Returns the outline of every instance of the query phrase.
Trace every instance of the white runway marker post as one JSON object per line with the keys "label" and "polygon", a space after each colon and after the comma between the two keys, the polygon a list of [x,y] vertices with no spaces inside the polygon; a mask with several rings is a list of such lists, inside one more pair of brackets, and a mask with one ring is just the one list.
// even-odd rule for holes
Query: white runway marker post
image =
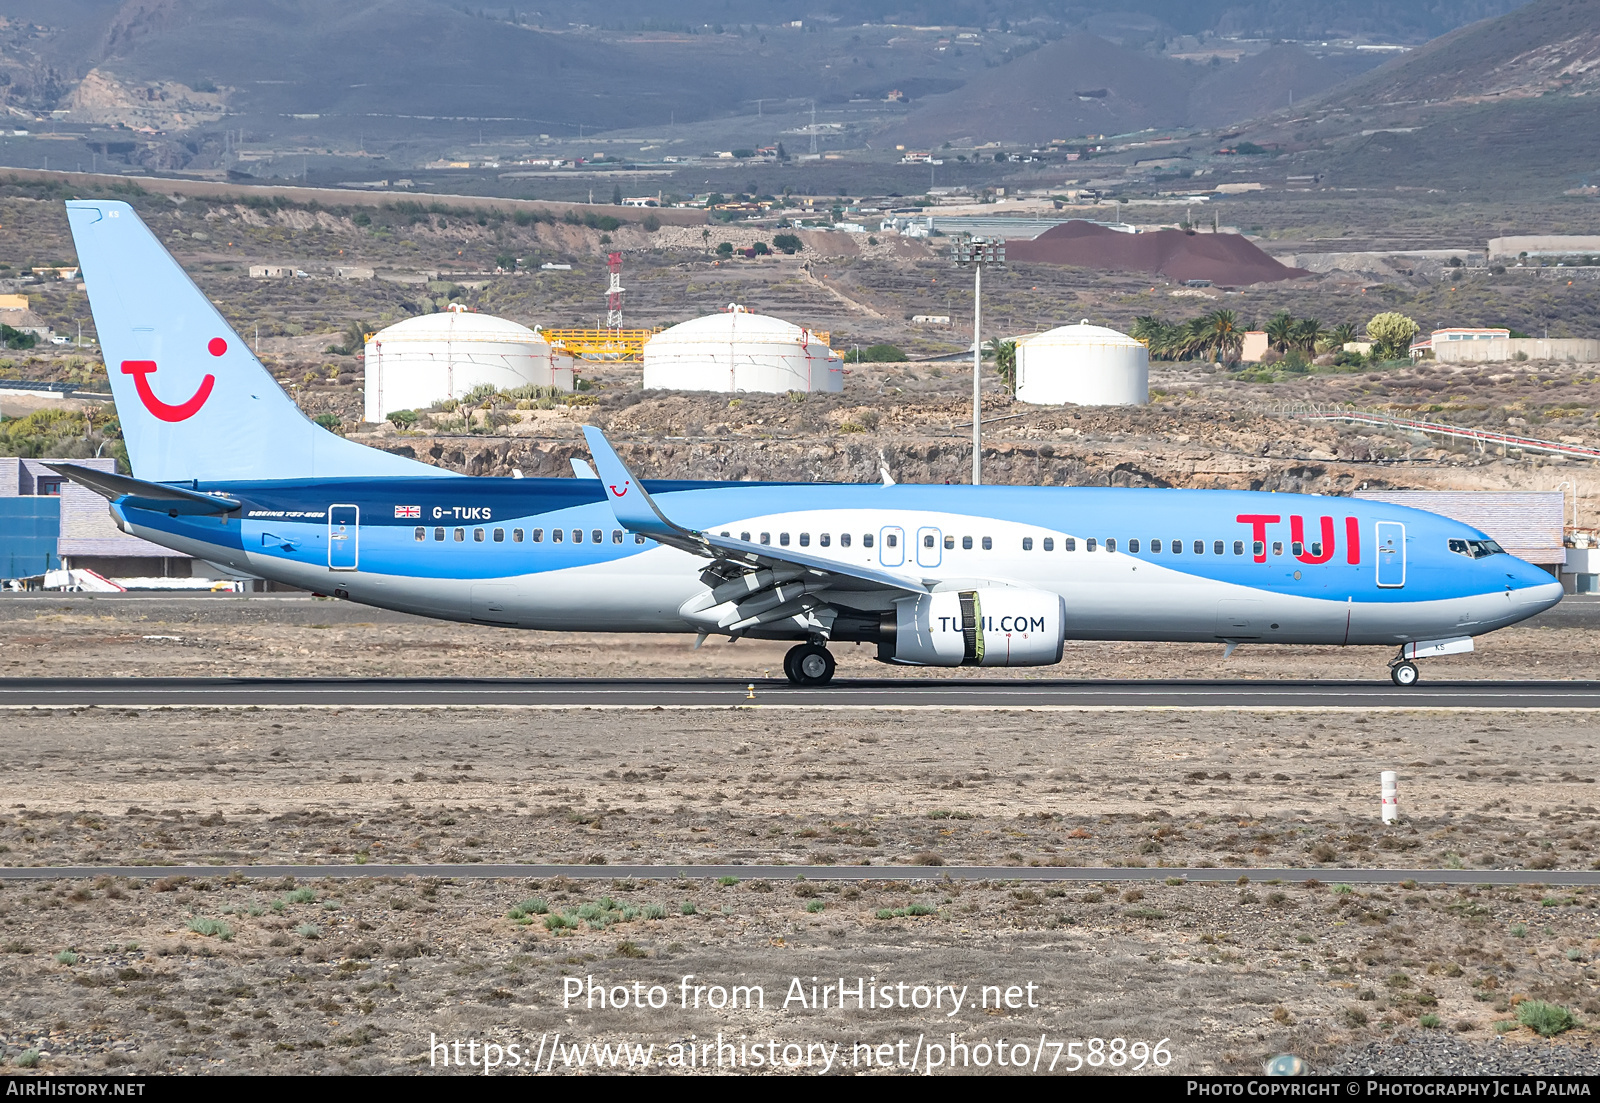
{"label": "white runway marker post", "polygon": [[1381,772],[1381,813],[1383,823],[1387,824],[1394,823],[1398,818],[1397,771],[1387,770]]}

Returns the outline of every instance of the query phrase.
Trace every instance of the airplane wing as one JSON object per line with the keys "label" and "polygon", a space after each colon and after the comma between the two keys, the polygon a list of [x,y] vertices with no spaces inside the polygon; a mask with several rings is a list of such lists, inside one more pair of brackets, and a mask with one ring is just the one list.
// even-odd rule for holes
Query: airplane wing
{"label": "airplane wing", "polygon": [[623,528],[648,536],[657,542],[714,560],[721,560],[744,571],[798,568],[809,574],[841,577],[909,593],[928,593],[928,587],[915,579],[884,570],[839,562],[813,554],[740,540],[682,527],[670,520],[625,465],[598,428],[586,425],[583,429],[613,512]]}
{"label": "airplane wing", "polygon": [[224,496],[210,494],[161,483],[150,482],[69,463],[46,463],[45,466],[113,501],[122,500],[129,506],[161,512],[190,515],[217,514],[232,512],[241,509],[241,502]]}
{"label": "airplane wing", "polygon": [[678,614],[704,635],[719,631],[735,638],[761,626],[799,630],[826,637],[843,608],[860,610],[885,609],[893,599],[930,592],[923,581],[881,569],[838,562],[794,549],[754,543],[687,528],[671,521],[622,461],[598,428],[584,427],[599,476],[618,523],[628,530],[709,560],[700,577],[708,589],[682,606]]}

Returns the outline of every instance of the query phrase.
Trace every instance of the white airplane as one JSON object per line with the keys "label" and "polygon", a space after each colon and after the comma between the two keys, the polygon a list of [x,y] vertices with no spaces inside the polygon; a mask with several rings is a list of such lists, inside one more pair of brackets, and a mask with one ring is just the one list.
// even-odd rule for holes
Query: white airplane
{"label": "white airplane", "polygon": [[134,474],[130,478],[59,463],[56,470],[104,494],[122,531],[234,570],[367,604],[443,619],[539,630],[667,632],[794,640],[784,667],[793,683],[826,684],[834,674],[831,641],[871,641],[884,662],[935,667],[1057,664],[1067,639],[1104,640],[1393,646],[1392,679],[1413,685],[1419,657],[1471,651],[1473,637],[1528,618],[1560,601],[1562,587],[1543,570],[1509,555],[1481,531],[1424,511],[1344,498],[1207,490],[640,481],[596,428],[584,429],[599,478],[513,479],[465,477],[343,439],[308,421],[126,203],[96,200],[66,204]]}

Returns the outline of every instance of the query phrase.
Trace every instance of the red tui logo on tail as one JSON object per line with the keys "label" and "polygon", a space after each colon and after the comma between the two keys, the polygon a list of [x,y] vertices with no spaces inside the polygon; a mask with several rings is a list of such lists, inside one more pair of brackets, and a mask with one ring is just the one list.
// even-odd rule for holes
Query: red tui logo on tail
{"label": "red tui logo on tail", "polygon": [[625,481],[620,491],[614,484],[608,486],[614,496],[618,498],[624,497],[627,493],[632,483]]}
{"label": "red tui logo on tail", "polygon": [[[159,369],[153,360],[124,360],[121,365],[122,374],[134,375],[137,393],[147,410],[159,419],[171,423],[187,420],[200,410],[211,394],[215,383],[215,377],[209,373],[205,375],[195,393],[186,401],[175,405],[166,403],[157,398],[147,376]],[[213,338],[206,347],[212,356],[220,356],[227,351],[227,342],[221,338]]]}

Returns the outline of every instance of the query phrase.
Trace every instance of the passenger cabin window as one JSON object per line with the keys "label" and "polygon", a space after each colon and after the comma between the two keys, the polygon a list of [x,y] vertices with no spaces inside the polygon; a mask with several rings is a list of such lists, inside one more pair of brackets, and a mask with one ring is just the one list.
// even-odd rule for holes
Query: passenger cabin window
{"label": "passenger cabin window", "polygon": [[557,543],[562,542],[564,538],[564,530],[558,529],[551,529],[551,538],[552,542]]}
{"label": "passenger cabin window", "polygon": [[505,536],[505,530],[501,528],[493,529],[492,538],[494,542],[504,542]]}
{"label": "passenger cabin window", "polygon": [[847,548],[851,546],[851,534],[847,533],[843,533],[840,537],[840,546]]}
{"label": "passenger cabin window", "polygon": [[622,544],[624,541],[624,534],[622,530],[618,529],[612,531],[611,537],[613,544]]}
{"label": "passenger cabin window", "polygon": [[1217,540],[1213,542],[1213,554],[1219,555],[1223,555],[1225,551],[1225,546],[1224,541]]}
{"label": "passenger cabin window", "polygon": [[748,543],[752,535],[748,532],[741,532],[739,539],[744,542]]}
{"label": "passenger cabin window", "polygon": [[571,533],[572,543],[583,543],[583,530],[579,529],[574,529]]}
{"label": "passenger cabin window", "polygon": [[946,534],[943,539],[943,546],[945,550],[953,550],[955,546],[955,537]]}
{"label": "passenger cabin window", "polygon": [[1193,543],[1193,552],[1197,555],[1202,555],[1205,551],[1205,543],[1201,540],[1195,540]]}
{"label": "passenger cabin window", "polygon": [[971,550],[973,547],[973,538],[970,536],[963,536],[961,540],[961,545],[963,550]]}
{"label": "passenger cabin window", "polygon": [[874,539],[872,534],[869,533],[862,536],[862,546],[869,549],[873,547]]}
{"label": "passenger cabin window", "polygon": [[1244,550],[1244,544],[1242,540],[1235,540],[1233,544],[1233,554],[1237,556],[1242,555]]}
{"label": "passenger cabin window", "polygon": [[1162,550],[1162,540],[1158,538],[1150,540],[1149,548],[1152,553],[1160,553]]}
{"label": "passenger cabin window", "polygon": [[465,530],[462,528],[456,528],[453,532],[453,539],[457,542],[463,542],[465,538]]}
{"label": "passenger cabin window", "polygon": [[831,546],[831,534],[827,533],[821,533],[819,536],[819,546],[823,547],[827,547]]}
{"label": "passenger cabin window", "polygon": [[1272,547],[1272,554],[1275,556],[1281,556],[1283,553],[1283,543],[1280,541],[1274,541]]}
{"label": "passenger cabin window", "polygon": [[1310,545],[1311,551],[1311,556],[1314,558],[1322,558],[1322,544],[1319,542],[1315,542]]}
{"label": "passenger cabin window", "polygon": [[1449,551],[1474,559],[1484,558],[1491,555],[1504,553],[1504,549],[1493,540],[1489,539],[1482,540],[1460,539],[1451,538],[1448,542]]}
{"label": "passenger cabin window", "polygon": [[1170,549],[1172,554],[1181,554],[1183,551],[1183,544],[1182,540],[1173,540],[1170,544]]}
{"label": "passenger cabin window", "polygon": [[886,534],[884,538],[886,547],[894,548],[898,546],[898,535],[890,533],[892,534]]}
{"label": "passenger cabin window", "polygon": [[923,546],[926,548],[934,548],[936,544],[935,538],[933,534],[923,534]]}
{"label": "passenger cabin window", "polygon": [[1054,541],[1052,537],[1045,537],[1042,541],[1042,547],[1045,552],[1054,551]]}
{"label": "passenger cabin window", "polygon": [[1097,538],[1087,538],[1085,542],[1085,550],[1088,552],[1093,552],[1097,550]]}
{"label": "passenger cabin window", "polygon": [[803,532],[799,534],[799,546],[806,547],[810,545],[810,534]]}
{"label": "passenger cabin window", "polygon": [[769,532],[762,532],[760,535],[759,543],[763,545],[771,545],[771,536]]}
{"label": "passenger cabin window", "polygon": [[543,541],[544,533],[544,529],[536,528],[531,531],[531,536],[532,542],[538,543]]}
{"label": "passenger cabin window", "polygon": [[591,531],[591,542],[598,544],[603,542],[603,531],[598,529]]}
{"label": "passenger cabin window", "polygon": [[512,529],[512,540],[516,543],[520,543],[524,541],[524,531],[520,528]]}
{"label": "passenger cabin window", "polygon": [[1117,542],[1115,538],[1108,538],[1105,542],[1105,550],[1108,552],[1116,552],[1117,548]]}
{"label": "passenger cabin window", "polygon": [[779,542],[780,546],[788,546],[790,543],[790,534],[787,532],[780,533]]}
{"label": "passenger cabin window", "polygon": [[1304,554],[1304,544],[1300,541],[1293,541],[1291,544],[1291,553],[1297,557],[1298,557]]}
{"label": "passenger cabin window", "polygon": [[1033,550],[1033,537],[1022,537],[1022,550],[1027,551]]}
{"label": "passenger cabin window", "polygon": [[1063,543],[1063,549],[1067,552],[1072,552],[1076,551],[1076,539],[1073,537],[1065,537]]}
{"label": "passenger cabin window", "polygon": [[485,530],[481,528],[475,528],[473,538],[475,542],[483,542],[485,538]]}
{"label": "passenger cabin window", "polygon": [[1264,541],[1253,541],[1252,548],[1252,554],[1256,557],[1265,557],[1265,545]]}
{"label": "passenger cabin window", "polygon": [[[1131,538],[1128,542],[1128,552],[1136,554],[1140,552],[1140,541],[1136,538]],[[1048,549],[1048,540],[1047,542],[1047,551]]]}
{"label": "passenger cabin window", "polygon": [[641,545],[645,543],[646,538],[641,534],[634,534],[634,543],[637,545]]}
{"label": "passenger cabin window", "polygon": [[426,529],[422,527],[416,527],[414,534],[415,541],[424,541],[426,538]]}
{"label": "passenger cabin window", "polygon": [[981,546],[983,550],[992,550],[992,539],[988,536],[981,537]]}
{"label": "passenger cabin window", "polygon": [[434,537],[435,541],[443,541],[446,537],[446,531],[443,527],[434,529]]}

